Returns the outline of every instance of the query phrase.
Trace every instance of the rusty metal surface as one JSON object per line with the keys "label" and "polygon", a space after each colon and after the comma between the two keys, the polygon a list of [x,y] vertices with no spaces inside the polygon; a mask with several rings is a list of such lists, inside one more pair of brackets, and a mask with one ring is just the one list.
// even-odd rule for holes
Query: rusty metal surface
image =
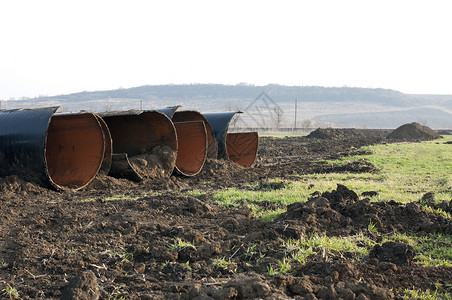
{"label": "rusty metal surface", "polygon": [[203,166],[207,155],[207,140],[205,123],[201,121],[192,121],[188,122],[175,122],[174,124],[176,128],[178,139],[178,149],[176,161],[176,171],[185,176],[193,176],[199,173]]}
{"label": "rusty metal surface", "polygon": [[0,111],[0,176],[19,175],[41,184],[49,183],[46,170],[45,155],[46,133],[51,118],[59,107],[46,107],[48,108],[4,110]]}
{"label": "rusty metal surface", "polygon": [[259,141],[257,132],[248,132],[244,133],[228,133],[226,141],[227,150],[229,159],[234,162],[242,166],[247,167],[251,167],[254,163],[256,159],[257,155]]}
{"label": "rusty metal surface", "polygon": [[177,141],[176,132],[173,124],[169,118],[163,113],[156,111],[128,111],[124,112],[116,112],[113,114],[100,114],[103,120],[106,122],[111,134],[113,145],[113,153],[126,153],[130,156],[138,155],[150,152],[154,147],[161,146],[170,146],[172,149],[177,150]]}
{"label": "rusty metal surface", "polygon": [[104,133],[95,115],[91,113],[81,113],[77,114],[55,115],[51,118],[47,132],[45,153],[47,170],[50,180],[56,187],[70,189],[79,189],[85,186],[95,177],[99,170],[103,161],[105,149]]}
{"label": "rusty metal surface", "polygon": [[[129,162],[128,157],[131,157],[143,154],[152,153],[154,148],[166,146],[171,148],[172,150],[177,151],[178,145],[176,130],[174,124],[164,113],[157,111],[127,111],[123,112],[113,112],[106,114],[101,114],[102,118],[106,123],[110,131],[113,147],[113,156],[111,168],[109,175],[120,178],[123,176],[132,180],[137,181],[143,180]],[[169,167],[168,176],[171,174],[175,167],[176,159],[174,159]],[[126,156],[118,156],[115,154],[125,154]]]}
{"label": "rusty metal surface", "polygon": [[218,145],[211,126],[207,120],[204,115],[197,111],[193,111],[176,111],[172,118],[173,122],[201,121],[205,123],[206,132],[207,136],[207,157],[215,159],[218,157]]}
{"label": "rusty metal surface", "polygon": [[112,162],[112,152],[113,152],[111,135],[108,127],[104,120],[98,115],[96,113],[95,115],[101,127],[104,139],[105,145],[104,155],[102,164],[100,169],[100,173],[101,172],[105,174],[108,174],[110,170]]}

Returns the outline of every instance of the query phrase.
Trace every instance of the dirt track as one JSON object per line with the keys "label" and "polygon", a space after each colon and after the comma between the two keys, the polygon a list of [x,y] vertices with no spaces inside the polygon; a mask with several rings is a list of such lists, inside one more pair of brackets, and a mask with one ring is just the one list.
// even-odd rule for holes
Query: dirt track
{"label": "dirt track", "polygon": [[[190,178],[172,176],[169,180],[146,182],[138,184],[101,175],[86,190],[74,193],[50,191],[12,176],[0,180],[1,199],[0,222],[0,288],[4,289],[9,285],[17,289],[21,298],[70,299],[171,299],[356,299],[392,299],[395,292],[406,288],[433,289],[432,283],[452,283],[452,268],[428,268],[412,263],[406,245],[392,245],[390,249],[375,249],[365,261],[357,261],[353,254],[345,255],[317,249],[304,265],[294,265],[290,275],[268,276],[269,265],[276,266],[288,253],[280,247],[282,242],[291,238],[300,238],[315,232],[323,232],[332,236],[344,236],[366,230],[370,218],[378,227],[380,232],[452,233],[452,228],[446,218],[424,212],[414,203],[403,205],[393,202],[372,203],[343,186],[303,202],[293,204],[273,222],[255,220],[246,205],[238,208],[219,207],[211,201],[208,190],[231,186],[241,188],[252,182],[263,182],[272,178],[293,179],[298,174],[321,172],[376,172],[376,168],[365,161],[337,167],[316,162],[321,158],[351,155],[364,145],[383,142],[387,133],[375,131],[358,132],[338,131],[328,138],[295,137],[282,139],[262,138],[256,166],[248,170],[222,160],[209,160],[200,175]],[[178,239],[189,242],[196,247],[170,248]],[[231,263],[227,268],[216,267],[211,263],[220,257]],[[192,189],[206,190],[207,194],[194,197],[182,193]],[[388,257],[387,253],[399,253],[398,257]],[[379,236],[369,236],[377,241]]]}

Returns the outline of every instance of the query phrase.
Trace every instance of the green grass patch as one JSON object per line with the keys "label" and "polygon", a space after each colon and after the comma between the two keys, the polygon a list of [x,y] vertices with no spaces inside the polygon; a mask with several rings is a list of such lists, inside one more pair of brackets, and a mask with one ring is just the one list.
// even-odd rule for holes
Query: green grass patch
{"label": "green grass patch", "polygon": [[368,254],[369,250],[367,250],[375,244],[372,240],[361,233],[356,235],[344,237],[329,237],[324,234],[317,233],[305,238],[296,240],[292,239],[285,241],[282,245],[282,249],[287,253],[292,253],[292,258],[294,255],[301,255],[305,258],[321,249],[326,249],[337,252],[350,252],[361,258]]}
{"label": "green grass patch", "polygon": [[184,250],[182,249],[190,248],[194,250],[196,250],[196,248],[193,244],[182,239],[178,237],[176,237],[173,242],[169,245],[170,249],[174,250],[177,252]]}
{"label": "green grass patch", "polygon": [[[212,192],[213,200],[223,206],[239,206],[245,204],[249,206],[256,217],[271,221],[285,211],[285,206],[295,202],[306,201],[315,190],[321,193],[336,189],[338,183],[344,185],[353,190],[359,195],[364,192],[371,191],[378,192],[377,196],[370,197],[372,201],[386,201],[393,200],[403,203],[419,201],[426,192],[433,192],[435,196],[435,202],[448,201],[452,198],[452,145],[445,142],[452,142],[452,136],[446,136],[441,139],[417,143],[402,143],[375,145],[361,148],[372,154],[347,157],[337,160],[330,160],[326,163],[341,165],[361,159],[365,159],[376,166],[381,171],[374,173],[337,173],[300,175],[298,181],[286,182],[279,179],[251,184],[248,188],[231,188]],[[450,214],[440,210],[423,206],[424,210],[442,215],[448,218],[452,218]]]}
{"label": "green grass patch", "polygon": [[433,291],[429,290],[423,291],[415,289],[413,289],[407,290],[409,289],[405,290],[403,295],[403,299],[408,299],[429,300],[440,300],[444,299],[444,300],[448,299],[452,299],[452,294],[445,292],[447,293],[438,292],[438,290]]}
{"label": "green grass patch", "polygon": [[305,183],[301,182],[285,182],[278,179],[270,181],[260,182],[245,189],[231,188],[215,192],[213,196],[213,201],[217,202],[220,206],[231,206],[236,207],[245,204],[252,209],[253,213],[257,218],[261,218],[265,220],[272,220],[278,216],[281,213],[286,211],[286,206],[292,203],[302,201],[306,201],[311,192]]}
{"label": "green grass patch", "polygon": [[[328,161],[329,163],[342,164],[364,158],[381,170],[375,174],[328,174],[315,176],[316,186],[319,182],[330,181],[344,184],[360,193],[369,190],[373,190],[379,192],[379,199],[386,200],[393,200],[405,203],[419,200],[426,192],[435,192],[435,201],[450,201],[452,194],[452,145],[445,142],[452,142],[452,136],[448,135],[441,139],[417,143],[407,143],[385,144],[365,147],[361,149],[371,151],[372,155],[361,155]],[[310,174],[301,178],[313,182],[313,178]],[[325,186],[324,182],[321,187]]]}
{"label": "green grass patch", "polygon": [[414,262],[427,266],[439,266],[452,267],[452,235],[436,234],[431,234],[423,236],[419,236],[403,233],[395,233],[397,234],[385,237],[382,243],[389,241],[394,241],[406,243],[412,246],[416,251],[416,255],[414,258]]}

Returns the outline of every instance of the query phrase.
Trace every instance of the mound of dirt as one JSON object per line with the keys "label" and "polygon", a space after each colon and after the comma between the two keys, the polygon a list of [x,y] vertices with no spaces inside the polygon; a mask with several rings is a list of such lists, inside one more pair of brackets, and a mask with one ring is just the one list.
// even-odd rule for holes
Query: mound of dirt
{"label": "mound of dirt", "polygon": [[202,169],[200,173],[193,177],[185,178],[185,181],[188,181],[190,186],[191,185],[198,183],[214,182],[219,187],[227,186],[229,182],[231,182],[237,179],[246,180],[243,176],[246,169],[238,164],[228,160],[220,159],[215,159],[207,158]]}
{"label": "mound of dirt", "polygon": [[437,214],[425,212],[417,203],[402,204],[394,201],[371,202],[367,197],[360,201],[358,194],[342,185],[338,184],[337,190],[323,193],[320,197],[313,198],[306,202],[299,202],[289,205],[286,212],[279,216],[275,225],[277,231],[290,237],[297,238],[316,232],[326,232],[330,235],[347,235],[354,234],[360,231],[366,231],[370,223],[375,225],[379,233],[400,232],[422,232],[451,234],[452,230],[448,219]]}
{"label": "mound of dirt", "polygon": [[441,137],[437,132],[426,126],[423,126],[415,122],[409,124],[405,124],[399,127],[389,134],[388,133],[387,139],[390,140],[413,141],[417,141],[430,140],[437,139]]}
{"label": "mound of dirt", "polygon": [[154,147],[151,153],[147,153],[130,157],[129,160],[131,164],[137,173],[144,179],[157,179],[166,178],[170,176],[174,168],[176,160],[177,155],[177,151],[168,146],[162,146],[160,147]]}
{"label": "mound of dirt", "polygon": [[307,136],[308,138],[331,139],[335,140],[340,139],[342,140],[347,139],[365,138],[365,136],[366,136],[362,130],[350,128],[350,129],[327,128],[318,128]]}
{"label": "mound of dirt", "polygon": [[11,175],[0,179],[0,193],[6,196],[18,196],[37,195],[46,194],[51,191],[34,183],[25,180],[15,175]]}
{"label": "mound of dirt", "polygon": [[99,191],[120,188],[128,188],[135,187],[138,185],[137,184],[126,179],[120,179],[105,175],[105,174],[98,173],[96,176],[89,184],[84,190],[88,191],[90,190],[95,191]]}

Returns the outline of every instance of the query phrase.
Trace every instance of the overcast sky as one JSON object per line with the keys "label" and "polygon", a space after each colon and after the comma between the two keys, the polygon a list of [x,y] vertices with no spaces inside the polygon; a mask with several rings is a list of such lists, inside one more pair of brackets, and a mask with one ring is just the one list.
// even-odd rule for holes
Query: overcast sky
{"label": "overcast sky", "polygon": [[394,89],[406,93],[452,94],[452,22],[450,1],[384,0],[373,1],[359,0],[262,1],[214,1],[86,0],[1,0],[0,8],[0,99],[64,94],[76,92],[114,89],[156,84],[205,83],[237,84],[242,82],[259,85],[271,83],[306,86],[344,86]]}

